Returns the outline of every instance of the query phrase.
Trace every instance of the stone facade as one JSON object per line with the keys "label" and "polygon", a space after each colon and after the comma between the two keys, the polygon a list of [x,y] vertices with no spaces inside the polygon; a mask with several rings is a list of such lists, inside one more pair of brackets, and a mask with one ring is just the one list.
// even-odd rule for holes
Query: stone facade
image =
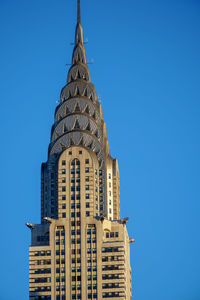
{"label": "stone facade", "polygon": [[80,1],[78,1],[78,13],[74,47],[71,67],[68,74],[67,85],[61,90],[60,103],[56,109],[54,122],[52,129],[47,162],[42,164],[41,173],[41,225],[26,223],[31,230],[32,236],[29,254],[29,300],[46,299],[56,300],[87,299],[95,299],[110,298],[131,300],[131,275],[129,245],[132,241],[127,234],[126,223],[128,218],[120,219],[119,169],[117,160],[111,157],[101,105],[98,101],[95,87],[91,82],[90,73],[88,68],[83,40],[83,32],[80,15]]}

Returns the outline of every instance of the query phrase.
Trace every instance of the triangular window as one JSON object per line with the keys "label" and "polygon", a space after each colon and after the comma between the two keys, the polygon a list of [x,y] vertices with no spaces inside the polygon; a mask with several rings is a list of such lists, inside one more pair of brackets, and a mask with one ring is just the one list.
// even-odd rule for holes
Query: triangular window
{"label": "triangular window", "polygon": [[82,137],[79,142],[79,145],[83,145],[84,144],[83,141],[83,137]]}
{"label": "triangular window", "polygon": [[98,157],[98,155],[100,151],[96,151],[95,153]]}
{"label": "triangular window", "polygon": [[90,131],[91,131],[90,123],[89,122],[85,130]]}
{"label": "triangular window", "polygon": [[66,124],[64,124],[63,129],[63,133],[66,133],[68,130]]}
{"label": "triangular window", "polygon": [[94,114],[92,116],[96,121],[96,114],[94,110]]}
{"label": "triangular window", "polygon": [[80,126],[78,120],[75,121],[74,129],[80,129]]}
{"label": "triangular window", "polygon": [[65,114],[68,115],[70,112],[67,105],[66,104],[65,110]]}
{"label": "triangular window", "polygon": [[87,104],[84,112],[88,114],[89,114],[89,108]]}
{"label": "triangular window", "polygon": [[81,110],[78,103],[77,103],[74,109],[74,112],[81,112]]}
{"label": "triangular window", "polygon": [[87,87],[84,92],[84,96],[88,97],[87,96]]}
{"label": "triangular window", "polygon": [[88,145],[88,148],[91,149],[93,148],[93,141],[92,143]]}
{"label": "triangular window", "polygon": [[79,70],[78,73],[77,78],[80,79],[81,79],[81,76]]}
{"label": "triangular window", "polygon": [[95,133],[95,135],[98,139],[99,136],[98,133],[98,129]]}
{"label": "triangular window", "polygon": [[60,145],[62,149],[62,151],[66,149],[64,148],[66,148],[64,144],[60,143]]}
{"label": "triangular window", "polygon": [[72,97],[71,94],[71,93],[69,89],[68,99]]}
{"label": "triangular window", "polygon": [[74,144],[73,140],[72,139],[71,137],[70,140],[70,146],[73,146]]}

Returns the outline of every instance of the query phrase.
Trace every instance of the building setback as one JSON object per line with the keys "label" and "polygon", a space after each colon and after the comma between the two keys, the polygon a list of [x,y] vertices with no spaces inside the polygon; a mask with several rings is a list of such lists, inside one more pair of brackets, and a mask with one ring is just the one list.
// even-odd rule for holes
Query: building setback
{"label": "building setback", "polygon": [[31,230],[31,245],[29,249],[29,300],[48,299],[54,300],[89,299],[131,299],[131,274],[129,245],[134,240],[129,238],[126,226],[128,218],[120,219],[119,169],[117,160],[111,157],[105,124],[103,118],[101,105],[98,101],[95,87],[91,82],[90,73],[88,68],[83,40],[83,29],[81,23],[80,0],[78,0],[77,9],[77,22],[75,36],[75,43],[72,58],[72,64],[68,73],[67,84],[61,91],[60,102],[55,111],[55,121],[52,127],[47,162],[42,164],[41,173],[41,224],[26,224]]}

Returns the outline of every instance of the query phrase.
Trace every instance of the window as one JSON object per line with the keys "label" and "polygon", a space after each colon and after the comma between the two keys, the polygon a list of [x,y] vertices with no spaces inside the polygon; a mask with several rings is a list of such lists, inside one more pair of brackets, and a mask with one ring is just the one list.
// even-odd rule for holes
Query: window
{"label": "window", "polygon": [[85,162],[85,164],[89,164],[89,159],[86,159]]}
{"label": "window", "polygon": [[89,173],[89,168],[87,168],[89,167],[85,168],[85,173]]}
{"label": "window", "polygon": [[90,197],[90,195],[88,194],[86,194],[86,199],[89,199]]}
{"label": "window", "polygon": [[82,154],[82,151],[79,151],[79,154]]}
{"label": "window", "polygon": [[66,204],[64,204],[63,206],[62,204],[62,209],[66,209]]}
{"label": "window", "polygon": [[106,238],[109,238],[109,233],[107,232],[106,234]]}
{"label": "window", "polygon": [[92,270],[91,266],[90,265],[87,269],[88,272],[91,272]]}
{"label": "window", "polygon": [[109,173],[109,179],[111,179],[111,173]]}
{"label": "window", "polygon": [[62,183],[65,183],[66,182],[66,178],[64,176],[62,179]]}
{"label": "window", "polygon": [[111,238],[114,238],[114,232],[111,232],[110,235]]}
{"label": "window", "polygon": [[86,176],[85,179],[86,182],[89,182],[89,176]]}
{"label": "window", "polygon": [[66,174],[66,170],[64,169],[62,169],[62,174]]}
{"label": "window", "polygon": [[115,235],[115,237],[118,237],[118,232],[116,232]]}
{"label": "window", "polygon": [[90,207],[90,203],[88,202],[86,202],[86,208],[89,208]]}
{"label": "window", "polygon": [[63,166],[66,165],[66,161],[64,160],[62,160],[62,164]]}
{"label": "window", "polygon": [[85,190],[89,190],[90,186],[89,188],[89,185],[86,185],[85,188]]}
{"label": "window", "polygon": [[90,212],[88,211],[86,211],[86,217],[89,217],[90,216]]}
{"label": "window", "polygon": [[62,197],[62,200],[66,200],[66,196],[64,194]]}
{"label": "window", "polygon": [[62,218],[66,218],[66,213],[62,213]]}
{"label": "window", "polygon": [[69,155],[72,155],[72,153],[73,152],[69,151]]}

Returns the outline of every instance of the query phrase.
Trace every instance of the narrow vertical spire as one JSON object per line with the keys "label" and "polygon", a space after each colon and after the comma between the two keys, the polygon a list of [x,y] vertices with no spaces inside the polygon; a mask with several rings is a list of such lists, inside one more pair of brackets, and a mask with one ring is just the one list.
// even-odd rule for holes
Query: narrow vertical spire
{"label": "narrow vertical spire", "polygon": [[81,13],[80,4],[80,0],[77,0],[77,23],[79,23],[80,25],[81,21]]}

